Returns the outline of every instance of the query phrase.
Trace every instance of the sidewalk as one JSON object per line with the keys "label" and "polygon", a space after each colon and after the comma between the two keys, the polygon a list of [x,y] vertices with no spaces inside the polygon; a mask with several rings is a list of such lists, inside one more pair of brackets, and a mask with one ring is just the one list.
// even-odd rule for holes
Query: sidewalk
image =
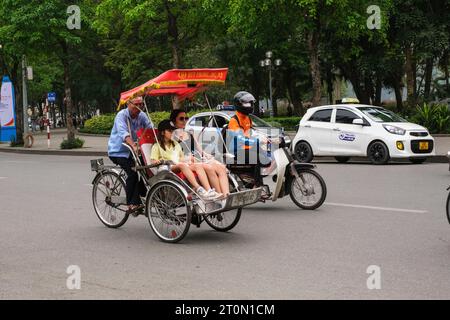
{"label": "sidewalk", "polygon": [[77,132],[76,137],[83,139],[85,142],[83,148],[75,149],[61,150],[60,145],[63,139],[67,138],[67,130],[65,129],[53,129],[51,132],[50,148],[48,148],[47,141],[47,136],[46,132],[33,134],[34,142],[32,148],[14,147],[10,147],[8,143],[0,143],[0,152],[24,153],[33,154],[51,154],[85,156],[107,156],[107,150],[108,136],[85,135]]}
{"label": "sidewalk", "polygon": [[[107,150],[108,136],[89,135],[87,134],[77,133],[77,136],[85,141],[83,148],[79,149],[63,150],[60,149],[60,145],[64,138],[66,138],[66,129],[55,129],[51,131],[51,141],[50,148],[47,147],[47,136],[46,132],[33,134],[34,138],[34,143],[32,148],[10,147],[8,143],[0,143],[0,152],[26,153],[31,154],[55,154],[64,155],[87,156],[107,156]],[[450,151],[450,136],[434,135],[436,155],[430,162],[448,163],[447,152]],[[295,135],[295,132],[286,132],[293,139]]]}

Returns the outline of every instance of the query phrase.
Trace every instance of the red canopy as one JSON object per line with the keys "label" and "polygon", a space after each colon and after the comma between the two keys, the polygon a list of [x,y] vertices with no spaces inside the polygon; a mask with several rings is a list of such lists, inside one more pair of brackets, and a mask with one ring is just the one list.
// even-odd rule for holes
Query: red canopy
{"label": "red canopy", "polygon": [[150,80],[143,84],[131,90],[121,93],[119,107],[131,100],[139,96],[151,95],[149,96],[173,95],[177,95],[180,101],[191,97],[197,93],[206,89],[206,84],[224,84],[228,70],[227,68],[222,68],[218,69],[174,69],[167,71],[155,78]]}

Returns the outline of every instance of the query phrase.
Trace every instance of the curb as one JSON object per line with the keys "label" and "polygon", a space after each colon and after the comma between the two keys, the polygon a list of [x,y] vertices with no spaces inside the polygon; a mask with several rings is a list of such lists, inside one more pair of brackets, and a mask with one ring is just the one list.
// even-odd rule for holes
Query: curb
{"label": "curb", "polygon": [[0,148],[0,152],[8,153],[25,154],[48,155],[74,156],[99,156],[106,157],[108,156],[107,152],[95,151],[83,151],[61,150],[41,150],[23,149],[9,148],[11,149],[4,148]]}
{"label": "curb", "polygon": [[100,137],[110,137],[110,135],[98,134],[84,133],[78,132],[77,135],[82,136]]}

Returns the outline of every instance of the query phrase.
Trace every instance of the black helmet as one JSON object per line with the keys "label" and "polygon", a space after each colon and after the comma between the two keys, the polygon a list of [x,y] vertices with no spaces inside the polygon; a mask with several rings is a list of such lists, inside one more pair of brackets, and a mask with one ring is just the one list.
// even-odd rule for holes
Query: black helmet
{"label": "black helmet", "polygon": [[236,93],[233,100],[237,111],[241,112],[248,115],[248,114],[252,113],[254,108],[254,104],[256,100],[253,95],[248,92],[244,91],[239,91],[241,92]]}

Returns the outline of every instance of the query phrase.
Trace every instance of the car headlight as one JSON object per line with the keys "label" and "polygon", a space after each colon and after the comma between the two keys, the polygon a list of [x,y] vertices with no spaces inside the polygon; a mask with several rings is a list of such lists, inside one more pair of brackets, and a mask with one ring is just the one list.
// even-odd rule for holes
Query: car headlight
{"label": "car headlight", "polygon": [[405,133],[405,130],[395,126],[389,125],[383,125],[384,129],[393,134],[402,135],[406,134]]}

